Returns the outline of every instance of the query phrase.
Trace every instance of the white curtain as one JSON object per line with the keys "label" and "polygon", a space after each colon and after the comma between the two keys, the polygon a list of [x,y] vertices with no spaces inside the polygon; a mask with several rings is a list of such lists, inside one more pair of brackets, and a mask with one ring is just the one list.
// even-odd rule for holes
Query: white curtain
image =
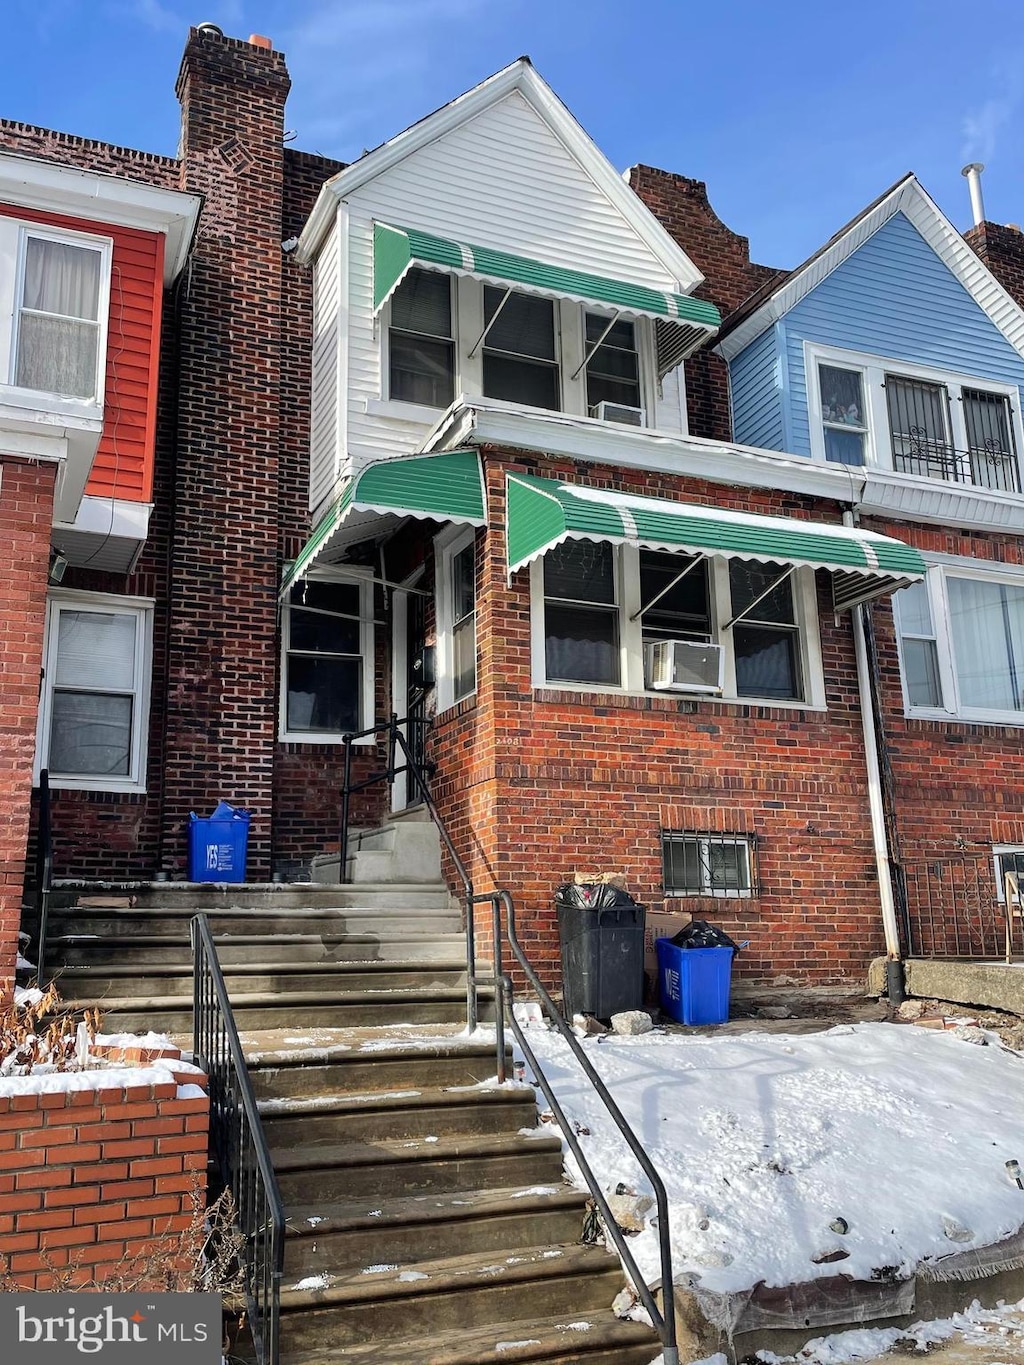
{"label": "white curtain", "polygon": [[30,236],[27,241],[15,380],[20,387],[84,398],[94,397],[97,390],[98,317],[102,256],[97,250]]}
{"label": "white curtain", "polygon": [[1008,711],[1024,709],[1024,589],[1013,585],[972,579],[948,577],[947,586],[956,670],[961,702],[965,706]]}

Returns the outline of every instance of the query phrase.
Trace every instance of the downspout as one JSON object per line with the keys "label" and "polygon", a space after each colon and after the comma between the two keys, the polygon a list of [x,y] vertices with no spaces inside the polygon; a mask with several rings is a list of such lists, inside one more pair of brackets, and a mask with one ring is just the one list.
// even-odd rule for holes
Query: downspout
{"label": "downspout", "polygon": [[[904,970],[901,954],[884,807],[882,779],[877,743],[874,702],[866,639],[865,610],[859,603],[851,612],[866,766],[872,841],[878,880],[880,904],[887,956],[886,969],[887,994],[891,1005],[899,1005],[905,998]],[[853,513],[847,510],[843,515],[844,525],[851,526],[855,524]]]}

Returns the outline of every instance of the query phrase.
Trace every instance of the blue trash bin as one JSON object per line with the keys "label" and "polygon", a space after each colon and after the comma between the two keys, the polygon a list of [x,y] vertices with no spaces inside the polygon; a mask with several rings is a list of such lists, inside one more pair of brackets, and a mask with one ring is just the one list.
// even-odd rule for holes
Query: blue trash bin
{"label": "blue trash bin", "polygon": [[201,818],[191,813],[189,829],[189,880],[195,882],[217,882],[244,883],[246,873],[247,844],[250,816],[249,812],[220,802],[210,818]]}
{"label": "blue trash bin", "polygon": [[729,1001],[733,947],[682,948],[665,937],[656,941],[660,1003],[662,1009],[678,1022],[690,1025],[726,1023],[729,1013]]}

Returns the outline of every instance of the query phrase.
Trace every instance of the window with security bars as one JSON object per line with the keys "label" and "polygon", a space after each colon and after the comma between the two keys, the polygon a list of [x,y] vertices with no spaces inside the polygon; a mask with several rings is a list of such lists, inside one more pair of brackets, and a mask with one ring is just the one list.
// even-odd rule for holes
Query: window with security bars
{"label": "window with security bars", "polygon": [[708,896],[726,898],[744,898],[758,894],[756,870],[756,838],[751,834],[663,830],[662,835],[663,880],[665,896]]}
{"label": "window with security bars", "polygon": [[967,449],[972,483],[982,487],[1015,492],[1019,491],[1018,463],[1014,443],[1009,401],[1006,395],[965,388],[962,392],[963,413],[967,436]]}
{"label": "window with security bars", "polygon": [[949,481],[961,481],[964,476],[951,440],[948,390],[944,384],[886,374],[885,387],[892,447],[893,466],[897,471]]}
{"label": "window with security bars", "polygon": [[455,353],[452,318],[452,280],[448,275],[415,268],[408,272],[391,300],[389,339],[389,391],[391,399],[444,409],[453,401],[455,388]]}

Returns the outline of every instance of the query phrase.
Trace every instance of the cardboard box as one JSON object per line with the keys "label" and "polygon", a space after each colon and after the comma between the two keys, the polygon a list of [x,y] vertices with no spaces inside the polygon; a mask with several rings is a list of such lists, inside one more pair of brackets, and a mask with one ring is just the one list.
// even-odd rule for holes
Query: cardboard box
{"label": "cardboard box", "polygon": [[657,978],[657,963],[655,941],[659,938],[671,938],[692,921],[693,915],[688,911],[669,909],[662,905],[648,908],[645,921],[644,948],[644,971]]}

